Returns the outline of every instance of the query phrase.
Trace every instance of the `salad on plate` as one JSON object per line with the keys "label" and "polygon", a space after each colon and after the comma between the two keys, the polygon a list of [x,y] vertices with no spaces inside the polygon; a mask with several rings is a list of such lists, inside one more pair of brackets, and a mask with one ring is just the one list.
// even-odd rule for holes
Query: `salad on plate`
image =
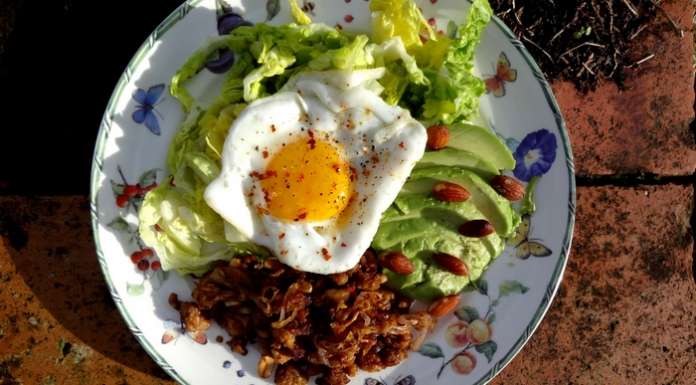
{"label": "salad on plate", "polygon": [[[169,301],[180,313],[187,332],[202,339],[213,321],[229,333],[228,344],[235,353],[246,354],[249,344],[257,343],[261,352],[257,373],[280,384],[305,384],[315,375],[317,384],[347,384],[359,369],[373,372],[402,362],[410,351],[417,350],[439,319],[456,308],[460,293],[473,285],[513,236],[529,204],[523,185],[503,173],[516,167],[511,151],[479,117],[479,98],[485,91],[484,81],[474,74],[474,52],[493,13],[487,0],[474,0],[464,23],[445,34],[435,32],[412,0],[370,0],[371,29],[358,34],[312,21],[294,0],[289,1],[295,23],[283,25],[251,24],[238,15],[228,19],[227,33],[208,42],[190,57],[174,75],[169,89],[187,115],[170,145],[167,157],[168,180],[147,192],[138,215],[141,239],[158,254],[162,269],[196,277],[191,303],[172,295]],[[219,92],[211,102],[196,99],[188,87],[206,66],[218,74]]]}

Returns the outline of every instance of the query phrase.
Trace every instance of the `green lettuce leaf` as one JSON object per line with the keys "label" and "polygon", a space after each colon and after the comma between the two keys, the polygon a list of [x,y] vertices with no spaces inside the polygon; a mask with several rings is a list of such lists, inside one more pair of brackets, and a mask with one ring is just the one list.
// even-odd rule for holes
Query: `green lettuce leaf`
{"label": "green lettuce leaf", "polygon": [[300,25],[306,25],[311,23],[311,19],[305,14],[299,6],[296,0],[289,0],[290,10],[291,8],[291,14],[295,22]]}
{"label": "green lettuce leaf", "polygon": [[459,27],[457,39],[452,40],[445,55],[442,70],[431,74],[431,80],[432,86],[427,90],[423,99],[423,106],[422,117],[426,120],[450,124],[457,121],[474,119],[478,114],[479,98],[485,91],[485,86],[482,80],[473,74],[475,50],[480,41],[482,33],[492,16],[492,10],[487,0],[474,0],[468,13],[466,22]]}
{"label": "green lettuce leaf", "polygon": [[421,38],[421,32],[424,32],[426,37],[433,40],[437,38],[434,32],[424,18],[415,2],[411,0],[371,0],[369,8],[372,13],[372,38],[377,43],[381,43],[398,36],[402,41],[406,49],[410,51],[414,47],[418,47],[422,45]]}
{"label": "green lettuce leaf", "polygon": [[409,54],[400,38],[392,38],[378,45],[373,45],[369,47],[371,54],[374,58],[374,65],[381,67],[385,67],[387,73],[378,81],[383,87],[382,98],[388,103],[394,105],[400,101],[409,84],[426,85],[430,82],[419,67],[414,57]]}
{"label": "green lettuce leaf", "polygon": [[295,60],[295,56],[290,51],[277,47],[267,49],[266,43],[268,43],[269,36],[263,36],[264,41],[260,43],[264,45],[257,59],[258,63],[263,64],[249,73],[243,80],[244,94],[244,99],[249,102],[257,99],[268,94],[261,83],[265,78],[269,78],[284,73],[287,67],[293,64]]}
{"label": "green lettuce leaf", "polygon": [[183,84],[197,74],[204,66],[209,57],[215,52],[227,45],[227,37],[218,37],[210,40],[208,44],[198,50],[190,57],[171,79],[170,90],[170,94],[178,100],[182,105],[185,111],[189,111],[193,108],[195,101]]}
{"label": "green lettuce leaf", "polygon": [[147,194],[139,212],[139,230],[142,240],[156,251],[164,270],[174,269],[183,274],[193,273],[199,275],[208,270],[212,261],[225,260],[239,254],[253,254],[263,257],[269,255],[265,249],[250,242],[242,242],[230,243],[226,241],[224,221],[199,197],[187,193],[170,183],[164,183]]}

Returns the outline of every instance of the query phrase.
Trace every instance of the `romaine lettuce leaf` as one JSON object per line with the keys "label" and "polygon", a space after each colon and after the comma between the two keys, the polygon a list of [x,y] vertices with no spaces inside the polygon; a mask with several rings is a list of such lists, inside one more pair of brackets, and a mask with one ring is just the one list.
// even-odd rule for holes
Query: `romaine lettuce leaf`
{"label": "romaine lettuce leaf", "polygon": [[305,14],[299,6],[296,0],[289,0],[290,7],[292,16],[295,22],[300,25],[306,25],[311,23],[311,19]]}
{"label": "romaine lettuce leaf", "polygon": [[382,43],[394,37],[399,37],[402,41],[406,49],[410,51],[414,47],[422,46],[421,35],[422,31],[428,39],[436,40],[436,35],[422,15],[418,7],[413,0],[371,0],[369,8],[372,13],[372,38],[377,43]]}
{"label": "romaine lettuce leaf", "polygon": [[386,67],[386,73],[379,81],[384,89],[381,96],[388,103],[394,105],[400,101],[409,84],[424,85],[430,84],[428,80],[416,62],[413,56],[408,53],[401,39],[397,37],[388,40],[378,45],[373,44],[368,48],[374,58],[375,66]]}
{"label": "romaine lettuce leaf", "polygon": [[247,241],[232,243],[226,242],[224,221],[200,198],[194,195],[188,194],[170,183],[163,183],[146,195],[139,213],[139,230],[142,240],[157,252],[164,270],[175,269],[183,274],[201,274],[208,270],[212,261],[228,259],[237,254],[253,254],[264,257],[269,253],[264,248]]}
{"label": "romaine lettuce leaf", "polygon": [[437,72],[431,80],[432,85],[424,97],[422,117],[427,120],[450,124],[457,121],[472,119],[478,115],[479,98],[485,91],[485,85],[481,79],[472,74],[475,50],[480,41],[482,33],[492,16],[492,10],[487,0],[474,0],[469,10],[466,22],[459,27],[457,39],[452,40],[444,59],[443,70]]}

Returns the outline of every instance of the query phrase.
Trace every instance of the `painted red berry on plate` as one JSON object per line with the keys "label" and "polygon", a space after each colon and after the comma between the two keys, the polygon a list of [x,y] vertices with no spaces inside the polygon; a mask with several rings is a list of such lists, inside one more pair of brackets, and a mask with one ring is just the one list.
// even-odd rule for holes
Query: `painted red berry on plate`
{"label": "painted red berry on plate", "polygon": [[154,254],[153,250],[149,248],[144,248],[146,249],[142,249],[141,252],[142,253],[144,257],[152,257]]}
{"label": "painted red berry on plate", "polygon": [[145,257],[142,252],[143,251],[136,251],[132,253],[130,257],[132,262],[135,264],[137,264]]}
{"label": "painted red berry on plate", "polygon": [[140,194],[144,194],[157,187],[158,186],[157,183],[153,183],[149,185],[144,187],[140,187],[140,191],[139,192]]}
{"label": "painted red berry on plate", "polygon": [[141,271],[147,271],[150,265],[148,260],[144,259],[141,259],[137,264],[137,268]]}
{"label": "painted red berry on plate", "polygon": [[140,190],[139,186],[133,185],[128,185],[124,188],[122,196],[123,195],[124,195],[128,197],[132,197],[136,195],[140,192]]}
{"label": "painted red berry on plate", "polygon": [[154,271],[159,270],[161,267],[161,262],[159,261],[153,261],[150,266],[150,268]]}
{"label": "painted red berry on plate", "polygon": [[118,195],[116,199],[116,205],[121,208],[125,207],[128,204],[129,198],[127,195],[123,194],[119,195]]}

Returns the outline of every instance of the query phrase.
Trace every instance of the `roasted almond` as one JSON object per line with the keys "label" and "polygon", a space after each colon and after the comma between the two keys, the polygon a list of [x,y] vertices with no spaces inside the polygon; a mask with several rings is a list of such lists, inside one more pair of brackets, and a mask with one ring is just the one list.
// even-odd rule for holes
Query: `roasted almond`
{"label": "roasted almond", "polygon": [[521,200],[524,196],[525,192],[525,188],[520,182],[513,178],[508,176],[498,175],[493,177],[490,183],[493,188],[501,195],[507,199],[511,201],[517,201]]}
{"label": "roasted almond", "polygon": [[454,183],[448,182],[438,182],[433,186],[432,193],[433,196],[438,199],[445,202],[460,202],[465,201],[470,198],[470,193],[464,187]]}
{"label": "roasted almond", "polygon": [[452,312],[456,308],[459,303],[460,299],[458,295],[452,295],[448,296],[442,297],[435,301],[429,306],[428,310],[429,314],[435,317],[441,317],[447,314]]}
{"label": "roasted almond", "polygon": [[468,268],[465,262],[458,258],[454,256],[444,253],[437,253],[432,256],[433,260],[443,269],[453,274],[461,276],[468,276]]}
{"label": "roasted almond", "polygon": [[483,237],[492,234],[495,230],[491,223],[484,219],[479,219],[477,220],[473,220],[463,223],[458,229],[460,234],[469,237]]}
{"label": "roasted almond", "polygon": [[407,275],[412,273],[415,269],[410,259],[403,254],[399,252],[395,251],[386,252],[381,255],[379,261],[382,266],[394,272],[401,275]]}
{"label": "roasted almond", "polygon": [[427,128],[427,135],[428,135],[426,147],[430,150],[439,150],[447,146],[449,139],[450,135],[448,126],[442,125],[434,125]]}

